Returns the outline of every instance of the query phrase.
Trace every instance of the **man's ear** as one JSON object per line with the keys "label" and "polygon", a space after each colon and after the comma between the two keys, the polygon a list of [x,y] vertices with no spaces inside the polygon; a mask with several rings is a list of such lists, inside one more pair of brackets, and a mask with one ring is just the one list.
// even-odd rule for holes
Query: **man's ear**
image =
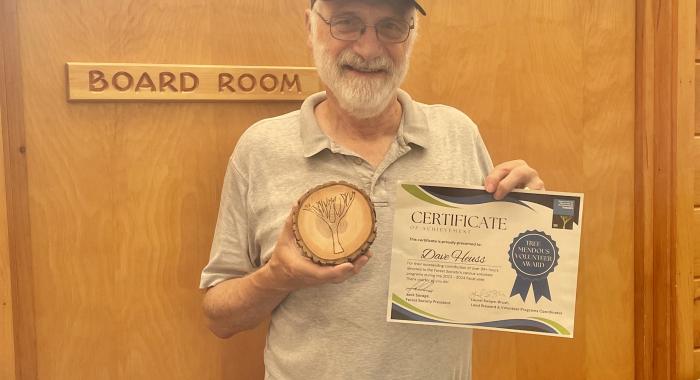
{"label": "man's ear", "polygon": [[305,25],[307,33],[307,40],[306,42],[308,47],[310,48],[312,47],[311,28],[311,11],[312,10],[308,9],[305,12]]}

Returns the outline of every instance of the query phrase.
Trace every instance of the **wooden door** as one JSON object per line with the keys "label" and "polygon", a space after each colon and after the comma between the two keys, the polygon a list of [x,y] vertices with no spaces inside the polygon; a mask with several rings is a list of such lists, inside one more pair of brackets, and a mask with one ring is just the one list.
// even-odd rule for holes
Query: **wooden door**
{"label": "wooden door", "polygon": [[[74,2],[39,0],[5,0],[1,18],[5,53],[4,88],[11,94],[2,103],[6,179],[8,218],[8,248],[0,253],[0,265],[10,262],[12,281],[6,280],[8,270],[0,270],[0,297],[14,296],[0,316],[13,315],[14,348],[0,350],[0,359],[15,364],[19,379],[97,379],[158,378],[180,379],[261,379],[265,326],[221,342],[205,329],[200,310],[201,291],[196,288],[200,271],[207,260],[226,160],[241,133],[256,120],[296,109],[300,103],[66,103],[64,65],[66,61],[311,66],[302,23],[306,0],[93,0]],[[586,196],[574,340],[478,331],[474,343],[474,379],[634,379],[635,349],[644,337],[635,336],[635,319],[640,303],[635,286],[635,216],[636,108],[635,97],[637,6],[642,0],[533,1],[422,0],[430,15],[422,20],[406,89],[420,102],[453,104],[476,120],[495,161],[524,158],[539,171],[551,190],[584,192]],[[0,332],[0,344],[13,340]]]}
{"label": "wooden door", "polygon": [[226,342],[215,338],[204,325],[200,307],[199,273],[207,261],[227,159],[241,133],[256,120],[298,108],[300,102],[196,104],[168,103],[67,103],[65,65],[66,61],[307,66],[310,62],[304,43],[303,6],[300,2],[269,0],[104,1],[60,2],[41,0],[8,1],[16,7],[16,13],[5,13],[6,18],[16,17],[18,56],[10,75],[21,74],[21,91],[23,123],[9,128],[23,128],[25,137],[12,136],[27,153],[12,156],[12,160],[26,160],[27,226],[32,238],[22,257],[17,250],[15,283],[22,285],[15,307],[16,332],[24,332],[17,356],[22,379],[249,379],[261,376],[264,327]]}
{"label": "wooden door", "polygon": [[451,104],[465,111],[477,122],[495,162],[523,158],[539,171],[549,190],[584,192],[586,196],[578,287],[574,340],[478,331],[475,336],[473,364],[475,379],[570,379],[633,379],[635,374],[634,347],[634,224],[630,222],[634,214],[635,110],[635,13],[633,1],[529,1],[525,2],[443,1],[426,1],[430,14],[421,27],[412,73],[407,87],[419,100]]}

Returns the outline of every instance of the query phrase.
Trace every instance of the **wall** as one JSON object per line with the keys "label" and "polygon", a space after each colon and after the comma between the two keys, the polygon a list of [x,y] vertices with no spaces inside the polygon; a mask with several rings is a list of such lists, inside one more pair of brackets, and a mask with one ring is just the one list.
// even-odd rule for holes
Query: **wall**
{"label": "wall", "polygon": [[[241,133],[255,120],[297,108],[299,103],[193,104],[90,104],[65,102],[64,62],[73,61],[306,66],[311,63],[304,44],[303,15],[305,1],[247,0],[174,0],[53,2],[46,0],[16,0],[27,168],[26,180],[31,246],[14,276],[31,283],[31,294],[24,290],[17,309],[32,311],[31,318],[16,317],[15,331],[32,330],[37,341],[19,357],[19,367],[34,369],[37,379],[115,379],[147,377],[181,379],[246,379],[260,377],[264,327],[226,341],[219,341],[205,330],[199,308],[201,293],[196,287],[200,269],[206,263],[226,160]],[[452,104],[468,113],[479,125],[495,162],[522,157],[539,170],[551,190],[585,192],[586,199],[579,280],[575,338],[570,340],[478,331],[475,342],[474,370],[476,379],[632,379],[634,375],[634,259],[633,255],[635,2],[614,0],[501,2],[424,0],[430,16],[422,21],[412,69],[406,87],[420,102]]]}
{"label": "wall", "polygon": [[[178,379],[250,378],[261,372],[262,333],[258,330],[229,341],[219,341],[205,328],[200,309],[201,293],[197,288],[199,272],[207,261],[225,165],[239,135],[255,120],[297,108],[299,103],[213,104],[72,104],[66,103],[64,63],[68,61],[227,64],[307,65],[305,48],[292,42],[303,41],[303,30],[291,27],[303,23],[303,7],[288,1],[111,1],[62,2],[26,0],[17,2],[25,117],[30,225],[32,233],[31,252],[33,295],[35,318],[21,324],[33,324],[37,377],[41,379],[119,379],[148,377]],[[251,19],[259,19],[264,27],[250,28]]]}
{"label": "wall", "polygon": [[633,251],[635,10],[633,2],[607,1],[570,2],[546,1],[515,2],[433,1],[426,5],[432,11],[420,31],[421,38],[408,86],[422,101],[452,104],[468,113],[478,123],[495,162],[523,157],[540,172],[550,190],[585,192],[584,223],[578,285],[577,314],[574,340],[563,340],[504,333],[478,332],[475,339],[474,374],[476,379],[629,379],[634,377]]}

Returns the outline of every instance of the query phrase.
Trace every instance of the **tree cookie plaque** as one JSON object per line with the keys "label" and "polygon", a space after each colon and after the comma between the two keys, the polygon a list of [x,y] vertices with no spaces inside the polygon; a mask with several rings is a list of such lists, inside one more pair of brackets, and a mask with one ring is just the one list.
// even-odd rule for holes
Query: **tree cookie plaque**
{"label": "tree cookie plaque", "polygon": [[293,228],[297,244],[305,255],[315,262],[324,265],[334,265],[350,261],[367,252],[376,235],[376,216],[374,207],[368,195],[356,186],[346,182],[329,182],[307,191],[299,200],[293,215]]}

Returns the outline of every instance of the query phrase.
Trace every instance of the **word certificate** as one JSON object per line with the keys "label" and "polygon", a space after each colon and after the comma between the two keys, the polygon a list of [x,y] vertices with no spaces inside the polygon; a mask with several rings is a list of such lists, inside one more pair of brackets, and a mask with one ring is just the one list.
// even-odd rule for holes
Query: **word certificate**
{"label": "word certificate", "polygon": [[481,187],[422,184],[401,182],[398,186],[394,215],[393,242],[387,314],[388,322],[452,326],[506,331],[573,338],[583,200],[583,194],[540,191],[513,191],[503,200],[497,201]]}

